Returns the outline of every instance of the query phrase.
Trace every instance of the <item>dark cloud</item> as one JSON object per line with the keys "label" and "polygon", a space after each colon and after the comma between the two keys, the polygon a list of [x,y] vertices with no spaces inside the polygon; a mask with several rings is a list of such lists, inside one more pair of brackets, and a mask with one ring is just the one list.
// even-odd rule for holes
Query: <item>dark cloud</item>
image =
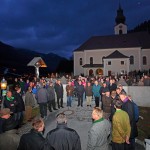
{"label": "dark cloud", "polygon": [[[62,56],[68,57],[72,55],[72,51],[76,48],[86,40],[92,36],[96,35],[100,35],[113,34],[113,28],[115,24],[116,10],[118,9],[119,1],[120,0],[58,0],[0,0],[0,40],[13,46],[18,47],[26,48],[37,51],[45,53],[53,52]],[[149,19],[150,9],[150,0],[131,0],[133,1],[125,0],[121,0],[121,4],[125,14],[126,18],[126,23],[129,29],[131,29],[140,23],[144,21]]]}

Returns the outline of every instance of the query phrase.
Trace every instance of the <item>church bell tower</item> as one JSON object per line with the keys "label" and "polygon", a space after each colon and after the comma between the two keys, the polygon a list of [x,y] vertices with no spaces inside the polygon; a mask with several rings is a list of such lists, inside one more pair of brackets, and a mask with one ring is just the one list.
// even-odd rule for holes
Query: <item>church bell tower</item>
{"label": "church bell tower", "polygon": [[116,35],[123,34],[127,34],[127,25],[125,24],[126,18],[123,13],[123,9],[122,9],[120,4],[119,3],[119,7],[117,11],[117,15],[115,19],[116,24],[114,28],[115,33]]}

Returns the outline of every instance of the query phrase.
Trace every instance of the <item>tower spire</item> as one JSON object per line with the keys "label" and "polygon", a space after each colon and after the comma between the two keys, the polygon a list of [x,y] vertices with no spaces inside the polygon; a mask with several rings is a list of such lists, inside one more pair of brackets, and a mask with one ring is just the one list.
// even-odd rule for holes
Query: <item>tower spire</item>
{"label": "tower spire", "polygon": [[123,10],[121,6],[120,0],[119,1],[119,7],[117,11],[117,15],[115,19],[116,23],[116,24],[120,24],[121,23],[125,24],[126,18],[123,13]]}

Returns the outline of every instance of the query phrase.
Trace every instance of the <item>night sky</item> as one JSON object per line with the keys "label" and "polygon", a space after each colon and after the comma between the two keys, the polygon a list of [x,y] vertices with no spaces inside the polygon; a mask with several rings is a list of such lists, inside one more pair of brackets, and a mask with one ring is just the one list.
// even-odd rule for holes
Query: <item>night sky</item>
{"label": "night sky", "polygon": [[[44,53],[48,53],[52,52],[64,57],[68,58],[72,55],[72,51],[75,49],[92,36],[97,35],[110,35],[115,33],[113,29],[115,24],[116,11],[119,6],[119,0],[0,0],[0,41],[15,47],[28,49]],[[126,17],[126,24],[128,25],[128,29],[132,29],[139,24],[145,21],[150,19],[150,0],[120,0],[124,13]]]}

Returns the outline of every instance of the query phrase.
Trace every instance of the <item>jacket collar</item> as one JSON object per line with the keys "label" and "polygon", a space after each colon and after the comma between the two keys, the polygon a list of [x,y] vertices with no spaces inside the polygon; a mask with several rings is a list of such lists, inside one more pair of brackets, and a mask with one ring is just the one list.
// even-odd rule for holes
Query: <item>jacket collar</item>
{"label": "jacket collar", "polygon": [[100,122],[104,120],[104,118],[100,118],[102,119],[96,120],[93,122],[94,124]]}

